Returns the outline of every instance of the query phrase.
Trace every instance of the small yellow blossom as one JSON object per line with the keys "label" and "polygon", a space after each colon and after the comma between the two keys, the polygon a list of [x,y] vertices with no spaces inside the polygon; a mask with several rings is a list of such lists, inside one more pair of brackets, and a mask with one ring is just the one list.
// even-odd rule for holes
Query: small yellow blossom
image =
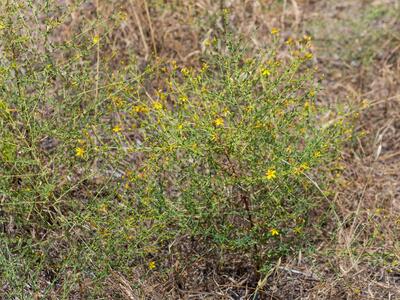
{"label": "small yellow blossom", "polygon": [[0,30],[6,29],[5,28],[5,24],[4,23],[0,21]]}
{"label": "small yellow blossom", "polygon": [[156,265],[154,261],[150,261],[148,264],[149,271],[150,270],[152,270],[156,268]]}
{"label": "small yellow blossom", "polygon": [[358,288],[354,288],[353,290],[354,294],[359,295],[361,294],[361,290]]}
{"label": "small yellow blossom", "polygon": [[175,70],[178,68],[177,63],[174,59],[171,63],[172,69]]}
{"label": "small yellow blossom", "polygon": [[261,121],[257,121],[254,126],[254,128],[257,128],[258,129],[263,127],[263,123]]}
{"label": "small yellow blossom", "polygon": [[188,101],[188,97],[183,95],[179,97],[179,101],[183,103],[187,102]]}
{"label": "small yellow blossom", "polygon": [[255,106],[253,105],[249,105],[245,107],[245,111],[248,112],[250,112],[254,110]]}
{"label": "small yellow blossom", "polygon": [[223,126],[224,124],[224,120],[222,118],[218,118],[214,120],[214,122],[215,126],[220,127],[218,126]]}
{"label": "small yellow blossom", "polygon": [[271,29],[271,34],[273,35],[277,35],[280,31],[278,28],[275,27]]}
{"label": "small yellow blossom", "polygon": [[311,53],[306,53],[304,57],[305,59],[309,60],[313,58],[313,54]]}
{"label": "small yellow blossom", "polygon": [[189,69],[188,69],[184,67],[184,68],[181,69],[181,73],[185,76],[189,76],[190,72]]}
{"label": "small yellow blossom", "polygon": [[268,169],[266,173],[265,172],[265,176],[267,180],[271,180],[275,178],[276,178],[276,170],[274,169]]}
{"label": "small yellow blossom", "polygon": [[100,205],[100,206],[98,210],[100,212],[103,214],[107,214],[108,210],[108,208],[107,204],[104,204]]}
{"label": "small yellow blossom", "polygon": [[227,117],[227,116],[231,115],[231,111],[230,113],[229,109],[225,108],[223,112],[223,116]]}
{"label": "small yellow blossom", "polygon": [[301,169],[304,170],[304,171],[309,169],[309,165],[306,163],[302,163],[300,166]]}
{"label": "small yellow blossom", "polygon": [[277,229],[273,228],[271,230],[270,228],[270,233],[272,236],[276,236],[279,235],[279,231]]}
{"label": "small yellow blossom", "polygon": [[265,67],[262,71],[262,75],[266,77],[267,77],[271,74],[270,70],[269,70],[266,68]]}
{"label": "small yellow blossom", "polygon": [[149,112],[149,110],[147,106],[143,105],[135,105],[134,107],[133,105],[132,111],[138,113],[145,113]]}
{"label": "small yellow blossom", "polygon": [[294,57],[300,57],[301,54],[300,51],[296,50],[292,51],[291,50],[291,55]]}
{"label": "small yellow blossom", "polygon": [[293,173],[296,175],[298,175],[309,169],[309,165],[307,163],[303,163],[301,164],[299,165],[301,166],[298,166],[293,169]]}
{"label": "small yellow blossom", "polygon": [[364,99],[361,104],[362,104],[361,108],[364,109],[368,108],[369,106],[369,101],[366,99]]}
{"label": "small yellow blossom", "polygon": [[164,107],[163,106],[160,102],[157,102],[153,103],[153,105],[154,109],[159,110],[160,110]]}
{"label": "small yellow blossom", "polygon": [[321,156],[321,152],[320,151],[316,151],[313,155],[314,158],[319,158]]}
{"label": "small yellow blossom", "polygon": [[95,45],[99,43],[100,39],[101,38],[97,35],[95,35],[92,40],[93,45]]}
{"label": "small yellow blossom", "polygon": [[124,106],[125,102],[123,99],[117,96],[113,96],[112,98],[111,96],[111,100],[116,107],[118,108],[122,108]]}
{"label": "small yellow blossom", "polygon": [[83,157],[85,153],[85,150],[81,147],[77,147],[75,150],[75,155],[78,157]]}
{"label": "small yellow blossom", "polygon": [[126,21],[128,17],[127,13],[120,11],[119,13],[118,11],[117,18],[121,21]]}
{"label": "small yellow blossom", "polygon": [[310,42],[312,38],[310,38],[312,37],[308,35],[304,35],[303,38],[304,41],[306,42]]}
{"label": "small yellow blossom", "polygon": [[285,42],[286,45],[290,45],[293,44],[293,40],[290,36]]}
{"label": "small yellow blossom", "polygon": [[122,128],[118,125],[117,125],[111,130],[115,133],[118,133],[122,131]]}

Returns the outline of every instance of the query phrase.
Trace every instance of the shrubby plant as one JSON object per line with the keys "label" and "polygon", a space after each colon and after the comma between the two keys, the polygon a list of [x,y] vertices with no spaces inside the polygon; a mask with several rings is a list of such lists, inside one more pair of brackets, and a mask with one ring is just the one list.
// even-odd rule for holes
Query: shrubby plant
{"label": "shrubby plant", "polygon": [[92,269],[100,270],[98,274],[107,274],[107,264],[99,263],[97,269],[93,257],[101,261],[101,249],[97,248],[96,231],[87,225],[86,215],[101,200],[115,198],[115,181],[108,175],[115,172],[105,164],[110,158],[108,145],[99,143],[100,139],[95,135],[112,135],[113,121],[107,109],[107,99],[115,90],[127,88],[135,78],[129,77],[131,68],[123,66],[124,78],[115,74],[110,67],[113,63],[112,56],[100,57],[99,53],[108,53],[109,49],[100,40],[97,23],[83,22],[80,34],[62,32],[66,23],[71,22],[69,10],[75,7],[58,6],[50,1],[34,3],[30,1],[2,1],[0,5],[0,225],[0,285],[4,288],[8,298],[24,298],[28,295],[46,293],[63,285],[63,294],[76,289],[76,284],[93,273]]}
{"label": "shrubby plant", "polygon": [[[64,7],[34,5],[28,1],[24,4],[3,3],[0,21],[0,167],[0,226],[0,282],[10,297],[38,293],[44,295],[55,288],[66,297],[88,278],[92,283],[89,293],[93,296],[102,294],[101,282],[114,271],[129,275],[137,267],[145,274],[169,272],[171,256],[183,265],[191,263],[190,248],[185,254],[178,245],[185,239],[204,250],[196,255],[213,255],[222,260],[227,253],[247,256],[257,270],[265,270],[279,258],[292,252],[310,233],[310,212],[322,203],[324,184],[330,181],[329,167],[337,158],[346,129],[342,122],[329,122],[321,118],[323,109],[316,101],[317,85],[312,67],[309,37],[280,44],[277,30],[273,30],[274,41],[265,53],[255,54],[232,37],[210,40],[207,44],[209,49],[200,68],[182,68],[173,63],[157,61],[140,70],[134,56],[117,63],[113,51],[107,43],[113,24],[121,21],[119,15],[115,19],[82,24],[81,32],[60,40],[58,33],[68,15]],[[110,31],[100,35],[101,24]],[[43,282],[51,283],[43,289]]]}
{"label": "shrubby plant", "polygon": [[[219,51],[213,52],[199,70],[187,68],[178,69],[175,65],[164,66],[163,70],[168,78],[164,83],[164,87],[148,99],[138,98],[126,113],[138,120],[133,126],[139,134],[139,138],[133,141],[120,134],[121,145],[127,145],[127,152],[141,156],[141,160],[125,179],[127,196],[133,205],[134,223],[137,227],[134,236],[146,236],[146,243],[170,243],[180,237],[187,236],[218,251],[238,253],[250,256],[256,267],[261,270],[279,257],[286,255],[302,244],[310,225],[309,213],[326,197],[321,189],[327,181],[329,175],[327,166],[337,157],[345,129],[342,125],[325,122],[320,119],[323,109],[316,102],[317,86],[310,60],[312,56],[309,49],[310,38],[306,36],[298,42],[288,41],[286,46],[291,54],[288,58],[279,58],[280,49],[277,40],[268,53],[260,53],[254,56],[239,43],[229,38]],[[127,134],[131,129],[124,124]],[[222,43],[214,41],[215,46]]]}

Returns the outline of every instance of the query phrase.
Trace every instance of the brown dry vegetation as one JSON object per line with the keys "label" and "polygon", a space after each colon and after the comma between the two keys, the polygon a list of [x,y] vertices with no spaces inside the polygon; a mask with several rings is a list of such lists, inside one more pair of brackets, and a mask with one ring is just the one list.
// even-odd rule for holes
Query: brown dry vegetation
{"label": "brown dry vegetation", "polygon": [[[301,0],[265,1],[155,1],[127,0],[123,1],[99,1],[98,9],[102,15],[110,15],[121,8],[128,16],[119,29],[109,33],[108,52],[116,51],[116,60],[121,60],[129,53],[136,53],[140,59],[139,64],[143,67],[156,56],[166,61],[175,60],[182,66],[199,65],[206,40],[223,29],[220,13],[223,8],[228,8],[233,29],[248,37],[255,49],[267,40],[272,27],[279,27],[283,38],[310,34],[314,41],[314,62],[325,77],[321,82],[322,91],[318,100],[334,105],[348,105],[360,108],[355,137],[345,150],[344,178],[334,192],[335,216],[330,232],[321,233],[314,245],[310,245],[310,251],[279,262],[265,280],[258,282],[248,274],[253,274],[242,258],[230,258],[242,262],[242,268],[230,267],[228,262],[220,268],[201,258],[189,268],[168,278],[155,277],[142,282],[141,276],[144,271],[138,268],[136,277],[126,278],[115,272],[107,281],[106,289],[109,299],[223,299],[248,299],[257,287],[264,291],[253,299],[400,299],[400,88],[400,3],[396,0],[327,0],[323,1]],[[91,18],[96,14],[96,4],[88,1],[84,8],[73,13],[70,22],[62,28],[61,35],[68,35],[77,30],[82,19]],[[182,242],[182,251],[197,251],[188,243]],[[90,289],[90,282],[81,282],[81,290]],[[77,290],[76,299],[81,298]]]}

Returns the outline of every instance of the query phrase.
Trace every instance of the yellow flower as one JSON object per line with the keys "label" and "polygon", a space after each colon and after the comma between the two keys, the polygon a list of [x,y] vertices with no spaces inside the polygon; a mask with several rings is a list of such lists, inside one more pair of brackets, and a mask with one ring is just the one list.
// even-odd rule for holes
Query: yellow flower
{"label": "yellow flower", "polygon": [[310,38],[312,37],[308,35],[304,35],[303,38],[304,41],[306,42],[310,42],[312,38]]}
{"label": "yellow flower", "polygon": [[99,43],[100,39],[101,38],[97,35],[95,35],[92,40],[93,45],[95,45]]}
{"label": "yellow flower", "polygon": [[364,109],[368,108],[369,106],[369,100],[368,99],[364,99],[361,103],[361,108]]}
{"label": "yellow flower", "polygon": [[262,71],[262,75],[266,77],[267,77],[271,74],[270,70],[269,70],[266,68],[265,67]]}
{"label": "yellow flower", "polygon": [[313,55],[312,53],[306,53],[304,57],[304,58],[308,60],[312,59]]}
{"label": "yellow flower", "polygon": [[228,109],[224,109],[223,114],[225,117],[230,115],[231,113]]}
{"label": "yellow flower", "polygon": [[273,35],[277,35],[280,31],[278,28],[275,27],[271,29],[271,34]]}
{"label": "yellow flower", "polygon": [[190,72],[189,69],[188,69],[184,67],[184,68],[181,69],[181,73],[185,76],[189,76]]}
{"label": "yellow flower", "polygon": [[108,208],[107,204],[103,204],[99,207],[98,211],[102,213],[103,214],[107,214],[108,210]]}
{"label": "yellow flower", "polygon": [[125,102],[123,99],[117,96],[113,96],[112,98],[111,96],[111,100],[117,108],[120,108],[124,106]]}
{"label": "yellow flower", "polygon": [[273,228],[271,230],[270,228],[270,233],[272,236],[276,236],[279,235],[279,231],[277,229]]}
{"label": "yellow flower", "polygon": [[221,118],[216,118],[214,122],[215,126],[220,127],[218,126],[223,126],[224,124],[224,120]]}
{"label": "yellow flower", "polygon": [[117,125],[111,130],[115,133],[118,133],[123,130],[122,129],[119,125]]}
{"label": "yellow flower", "polygon": [[313,154],[314,158],[319,158],[321,156],[321,152],[319,151],[317,151]]}
{"label": "yellow flower", "polygon": [[0,30],[6,29],[5,28],[5,24],[4,23],[0,21]]}
{"label": "yellow flower", "polygon": [[182,102],[183,103],[188,101],[188,97],[183,95],[184,96],[180,96],[179,98],[180,102]]}
{"label": "yellow flower", "polygon": [[159,99],[164,101],[167,97],[167,95],[163,92],[160,90],[159,92],[158,90],[158,94],[157,92]]}
{"label": "yellow flower", "polygon": [[146,107],[148,106],[142,105],[136,105],[134,106],[133,106],[132,110],[134,111],[132,112],[141,113],[146,113],[150,110]]}
{"label": "yellow flower", "polygon": [[285,44],[290,45],[294,42],[293,41],[292,37],[290,37],[286,40]]}
{"label": "yellow flower", "polygon": [[309,165],[306,163],[302,163],[300,166],[301,169],[304,170],[308,170],[309,169]]}
{"label": "yellow flower", "polygon": [[309,169],[309,165],[307,163],[304,163],[300,164],[300,166],[294,168],[293,170],[293,174],[298,175]]}
{"label": "yellow flower", "polygon": [[177,63],[174,59],[171,63],[171,65],[174,71],[175,70],[179,67],[177,67]]}
{"label": "yellow flower", "polygon": [[164,107],[163,106],[160,102],[157,102],[153,103],[153,105],[154,109],[159,110],[160,110]]}
{"label": "yellow flower", "polygon": [[268,169],[266,173],[265,174],[267,180],[271,180],[275,178],[276,178],[276,170],[274,169]]}
{"label": "yellow flower", "polygon": [[149,271],[150,270],[152,270],[156,268],[156,265],[154,261],[150,261],[148,264]]}
{"label": "yellow flower", "polygon": [[117,17],[120,21],[126,21],[128,16],[125,12],[118,12]]}
{"label": "yellow flower", "polygon": [[75,150],[75,155],[78,157],[83,157],[85,153],[85,150],[83,148],[79,147],[78,146]]}
{"label": "yellow flower", "polygon": [[263,127],[263,123],[261,121],[257,121],[255,125],[254,124],[254,128],[257,128],[258,129]]}

